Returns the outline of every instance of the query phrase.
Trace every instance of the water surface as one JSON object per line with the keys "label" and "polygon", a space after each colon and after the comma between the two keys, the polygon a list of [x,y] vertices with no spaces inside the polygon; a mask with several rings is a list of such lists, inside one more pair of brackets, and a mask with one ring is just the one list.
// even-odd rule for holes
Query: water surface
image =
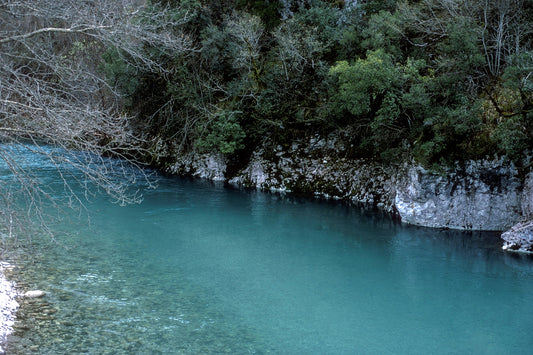
{"label": "water surface", "polygon": [[[86,204],[90,219],[65,215],[52,228],[59,232],[56,244],[44,239],[33,240],[37,262],[27,264],[23,277],[32,287],[47,291],[48,295],[23,316],[32,327],[19,329],[12,339],[12,353],[66,354],[75,353],[100,354],[245,354],[249,353],[294,354],[466,354],[528,354],[533,347],[533,259],[502,253],[496,234],[462,233],[402,226],[376,214],[339,203],[314,201],[232,189],[210,183],[160,176],[159,189],[145,189],[143,204],[121,207],[99,193]],[[54,172],[37,165],[35,169],[55,182]]]}

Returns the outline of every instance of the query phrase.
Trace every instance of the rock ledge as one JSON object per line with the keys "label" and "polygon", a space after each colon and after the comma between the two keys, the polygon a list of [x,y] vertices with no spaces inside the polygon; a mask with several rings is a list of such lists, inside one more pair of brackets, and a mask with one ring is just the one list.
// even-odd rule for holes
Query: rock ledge
{"label": "rock ledge", "polygon": [[501,237],[504,241],[503,250],[510,251],[520,252],[525,253],[533,253],[533,219],[525,222],[520,223],[514,226],[509,230],[502,234]]}

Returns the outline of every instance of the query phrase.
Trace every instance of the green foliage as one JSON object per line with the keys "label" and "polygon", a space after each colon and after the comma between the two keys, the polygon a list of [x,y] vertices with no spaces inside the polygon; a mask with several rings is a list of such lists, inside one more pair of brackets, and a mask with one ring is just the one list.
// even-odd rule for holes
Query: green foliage
{"label": "green foliage", "polygon": [[359,59],[352,65],[345,61],[340,62],[331,68],[331,74],[338,77],[339,87],[337,98],[339,104],[350,113],[355,116],[359,116],[369,114],[372,110],[380,107],[383,102],[385,94],[392,88],[397,87],[399,78],[394,64],[390,55],[381,50],[367,52],[367,59]]}
{"label": "green foliage", "polygon": [[363,39],[362,35],[357,26],[353,25],[346,28],[343,32],[339,41],[338,58],[339,61],[353,59],[351,58],[356,58],[358,54],[364,52],[361,47]]}
{"label": "green foliage", "polygon": [[315,1],[309,8],[295,14],[293,18],[287,20],[271,33],[273,41],[267,56],[262,77],[262,86],[260,91],[255,93],[253,106],[248,108],[249,115],[254,119],[255,124],[250,126],[250,137],[259,137],[265,132],[280,140],[288,139],[310,128],[317,129],[326,123],[325,111],[323,107],[328,97],[328,62],[338,46],[338,41],[341,37],[342,29],[338,24],[339,18],[339,10],[331,7],[326,3],[321,1]]}
{"label": "green foliage", "polygon": [[400,59],[402,55],[400,44],[402,28],[403,27],[402,20],[397,13],[392,14],[390,11],[381,11],[380,12],[371,16],[368,22],[368,26],[363,32],[363,37],[365,38],[362,43],[362,47],[367,49],[374,50],[380,49],[390,54],[395,58]]}
{"label": "green foliage", "polygon": [[398,1],[396,0],[367,0],[369,1],[365,1],[363,5],[362,5],[365,12],[370,15],[373,14],[378,13],[382,11],[387,11],[392,12],[395,8]]}
{"label": "green foliage", "polygon": [[[325,134],[338,129],[351,133],[351,154],[390,161],[411,157],[426,165],[439,164],[497,153],[516,159],[532,148],[533,76],[532,38],[530,32],[532,16],[526,13],[531,4],[526,0],[523,10],[513,2],[516,22],[504,28],[506,39],[517,38],[514,47],[507,46],[501,53],[515,53],[494,62],[497,28],[487,28],[498,21],[498,8],[489,2],[453,1],[363,1],[347,10],[340,1],[312,0],[291,8],[291,18],[281,19],[279,11],[282,6],[280,1],[212,0],[181,1],[152,1],[153,9],[169,4],[175,17],[188,10],[191,20],[174,32],[185,30],[192,43],[191,51],[184,53],[169,53],[159,48],[145,47],[146,52],[163,70],[151,72],[139,72],[129,64],[124,54],[108,49],[102,67],[111,86],[124,93],[126,107],[138,113],[144,129],[185,146],[231,154],[245,150],[250,151],[266,137],[285,145],[303,134],[319,132]],[[494,63],[503,66],[499,77],[492,76]]]}
{"label": "green foliage", "polygon": [[243,10],[258,16],[261,18],[262,23],[264,23],[266,28],[270,30],[274,28],[280,24],[281,20],[279,13],[280,7],[280,2],[273,0],[237,0],[237,5],[239,9]]}
{"label": "green foliage", "polygon": [[[533,147],[533,141],[531,129],[528,128],[520,116],[514,116],[502,121],[497,127],[495,131],[494,136],[497,141],[502,152],[508,156],[511,160],[519,161],[524,157],[526,153],[530,152]],[[533,113],[528,113],[525,119],[530,122],[533,120]]]}
{"label": "green foliage", "polygon": [[115,47],[110,47],[102,55],[103,60],[100,66],[100,70],[104,73],[107,83],[124,97],[124,103],[127,107],[132,105],[132,97],[138,88],[139,86],[139,79],[137,70],[124,59],[124,54],[121,54]]}
{"label": "green foliage", "polygon": [[451,106],[435,106],[431,112],[433,115],[425,119],[423,123],[423,130],[422,135],[413,147],[413,154],[420,162],[428,166],[438,163],[447,163],[467,158],[477,158],[468,153],[474,151],[475,139],[478,134],[481,127],[481,113],[479,105],[470,101],[464,96],[464,102]]}
{"label": "green foliage", "polygon": [[[485,59],[479,44],[480,41],[478,33],[480,32],[476,25],[471,23],[469,19],[461,18],[456,18],[447,24],[447,30],[448,36],[437,47],[437,70],[441,75],[439,79],[442,86],[448,86],[449,89],[456,90],[455,86],[471,82],[471,78],[480,75]],[[448,95],[453,94],[450,90],[446,90]]]}
{"label": "green foliage", "polygon": [[509,56],[508,60],[509,64],[505,69],[502,78],[505,86],[520,91],[521,93],[524,105],[533,105],[533,50]]}
{"label": "green foliage", "polygon": [[504,87],[513,94],[506,107],[499,106],[499,109],[503,116],[498,125],[495,132],[495,136],[503,152],[512,159],[519,160],[524,157],[525,153],[530,153],[533,149],[533,51],[528,51],[510,57],[508,66],[505,70],[502,77]]}
{"label": "green foliage", "polygon": [[244,146],[243,141],[246,136],[238,121],[235,113],[224,112],[215,116],[210,124],[206,129],[207,133],[200,138],[196,143],[198,148],[205,151],[217,150],[224,154],[231,154],[245,147]]}
{"label": "green foliage", "polygon": [[340,62],[330,70],[330,74],[338,78],[338,90],[332,100],[331,110],[342,117],[342,111],[347,111],[352,117],[354,124],[362,128],[361,133],[365,136],[360,139],[360,147],[368,154],[379,154],[383,156],[391,156],[391,151],[395,150],[394,156],[398,155],[400,147],[408,143],[417,131],[416,126],[421,123],[427,113],[430,97],[426,88],[431,79],[420,74],[426,67],[425,61],[410,59],[403,65],[394,62],[392,56],[381,50],[367,52],[366,59],[359,59],[351,65],[346,62]]}
{"label": "green foliage", "polygon": [[238,47],[231,37],[229,32],[214,25],[210,25],[201,32],[201,51],[200,56],[212,73],[220,77],[225,81],[229,81],[235,77],[237,73],[234,69],[233,63],[237,55]]}
{"label": "green foliage", "polygon": [[340,15],[339,10],[331,6],[327,3],[323,1],[313,1],[309,9],[304,10],[295,14],[294,20],[304,33],[312,33],[312,36],[323,46],[325,51],[328,51],[332,49],[340,39],[342,26],[339,25]]}

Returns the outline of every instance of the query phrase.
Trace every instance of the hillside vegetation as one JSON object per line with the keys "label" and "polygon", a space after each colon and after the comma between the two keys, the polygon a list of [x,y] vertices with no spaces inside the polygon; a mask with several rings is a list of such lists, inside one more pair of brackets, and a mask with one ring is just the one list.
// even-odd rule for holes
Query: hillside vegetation
{"label": "hillside vegetation", "polygon": [[183,150],[219,151],[228,155],[246,154],[267,139],[282,145],[308,134],[340,134],[350,144],[346,155],[395,162],[412,157],[426,166],[485,156],[504,155],[521,165],[533,146],[533,0],[500,0],[338,1],[309,0],[259,1],[232,0],[226,1],[188,0],[152,2],[152,9],[167,7],[169,15],[188,19],[172,30],[190,43],[190,50],[170,52],[146,44],[144,51],[165,70],[149,70],[135,65],[127,53],[111,48],[105,53],[102,67],[108,82],[121,92],[123,109],[137,115],[136,126],[138,130],[174,143]]}

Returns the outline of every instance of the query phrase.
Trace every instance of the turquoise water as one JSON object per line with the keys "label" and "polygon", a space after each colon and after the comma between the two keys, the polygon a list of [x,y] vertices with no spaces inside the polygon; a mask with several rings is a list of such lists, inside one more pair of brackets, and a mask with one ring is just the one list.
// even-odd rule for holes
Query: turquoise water
{"label": "turquoise water", "polygon": [[[11,346],[12,353],[66,354],[254,354],[530,354],[533,347],[533,259],[502,253],[496,234],[460,233],[402,226],[376,214],[338,203],[322,202],[230,189],[215,184],[176,178],[159,177],[159,188],[145,190],[143,204],[121,207],[98,193],[86,204],[90,218],[63,215],[63,221],[51,226],[60,232],[57,244],[35,240],[36,262],[26,264],[23,279],[33,288],[48,291],[48,296],[24,315],[23,321],[31,325],[17,330]],[[36,164],[36,171],[48,178],[53,172]]]}

